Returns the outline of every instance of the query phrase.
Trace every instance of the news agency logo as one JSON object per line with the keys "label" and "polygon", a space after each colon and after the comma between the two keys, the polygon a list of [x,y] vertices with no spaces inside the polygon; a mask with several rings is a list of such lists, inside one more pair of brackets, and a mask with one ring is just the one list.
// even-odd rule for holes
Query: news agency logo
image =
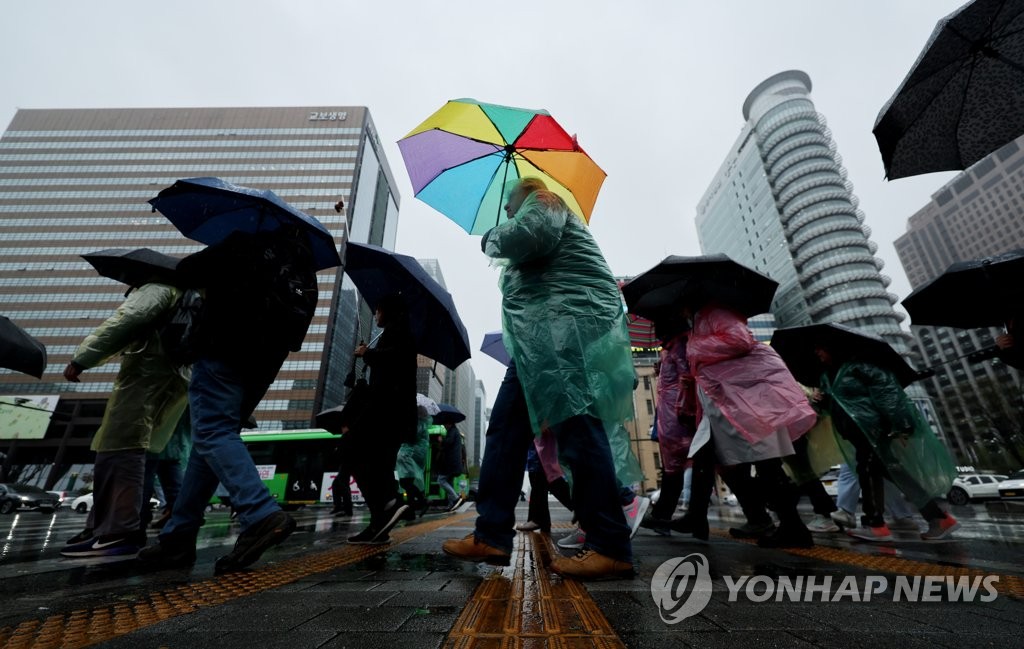
{"label": "news agency logo", "polygon": [[[737,602],[742,597],[751,603],[778,602],[868,602],[889,599],[894,602],[991,602],[997,598],[999,576],[893,576],[870,575],[862,577],[851,576],[835,579],[831,575],[819,576],[771,577],[760,575],[756,576],[723,577],[729,602]],[[707,557],[699,552],[671,559],[659,566],[652,577],[651,593],[662,620],[667,624],[676,624],[703,611],[710,601],[713,587]]]}
{"label": "news agency logo", "polygon": [[711,600],[712,587],[708,558],[698,552],[686,556],[673,558],[660,565],[653,575],[651,586],[651,594],[659,609],[659,615],[665,624],[674,624],[700,613]]}

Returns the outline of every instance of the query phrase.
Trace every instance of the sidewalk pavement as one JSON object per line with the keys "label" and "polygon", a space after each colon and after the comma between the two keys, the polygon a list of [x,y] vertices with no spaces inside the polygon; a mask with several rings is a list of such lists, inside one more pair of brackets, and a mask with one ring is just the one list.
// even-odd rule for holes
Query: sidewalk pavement
{"label": "sidewalk pavement", "polygon": [[[436,647],[724,647],[750,649],[761,647],[1024,647],[1024,568],[1017,546],[971,540],[929,544],[912,541],[884,546],[857,545],[837,537],[823,537],[823,546],[801,551],[765,550],[717,531],[707,543],[676,535],[666,538],[642,529],[634,540],[637,574],[635,579],[584,584],[553,575],[545,566],[556,549],[545,534],[519,533],[511,567],[497,568],[458,561],[441,553],[441,541],[470,533],[475,515],[471,507],[463,514],[433,516],[393,532],[394,543],[383,548],[345,545],[338,531],[298,533],[247,572],[212,579],[206,565],[153,582],[148,576],[125,576],[88,587],[94,595],[86,608],[69,609],[0,631],[0,646],[15,647],[215,647],[219,649],[285,647],[421,649]],[[896,577],[999,577],[994,601],[893,602]],[[709,602],[697,613],[672,624],[662,620],[701,602],[698,573],[656,603],[650,584],[657,576],[663,583],[666,561],[699,560],[706,556],[710,580]],[[833,581],[806,601],[754,601],[785,578],[794,581],[799,577]],[[850,577],[860,590],[869,578],[886,578],[888,588],[872,593],[871,601],[857,601],[849,589],[839,601],[831,601]],[[752,592],[742,588],[731,595],[729,584],[743,577],[762,577]],[[567,513],[551,506],[558,526],[553,535],[570,531]]]}

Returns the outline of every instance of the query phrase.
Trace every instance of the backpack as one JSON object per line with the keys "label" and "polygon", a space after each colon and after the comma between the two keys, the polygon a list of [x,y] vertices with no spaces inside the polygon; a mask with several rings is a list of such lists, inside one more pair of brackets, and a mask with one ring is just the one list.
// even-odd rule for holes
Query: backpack
{"label": "backpack", "polygon": [[315,272],[308,260],[302,259],[289,244],[268,248],[264,256],[264,267],[261,274],[266,282],[262,310],[271,331],[290,351],[299,351],[315,312],[318,299],[318,290]]}
{"label": "backpack", "polygon": [[179,367],[190,365],[198,359],[201,345],[201,326],[204,302],[202,295],[197,289],[185,289],[179,299],[157,326],[157,331],[165,355],[174,366]]}

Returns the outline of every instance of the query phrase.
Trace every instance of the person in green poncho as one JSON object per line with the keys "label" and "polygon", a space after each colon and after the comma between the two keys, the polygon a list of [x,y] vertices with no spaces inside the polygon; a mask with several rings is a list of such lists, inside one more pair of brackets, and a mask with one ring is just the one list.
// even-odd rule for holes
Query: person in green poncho
{"label": "person in green poncho", "polygon": [[613,275],[586,225],[540,179],[521,179],[510,192],[505,209],[510,218],[484,235],[482,251],[503,267],[499,283],[503,297],[503,338],[512,358],[492,409],[479,482],[475,531],[464,539],[445,541],[444,552],[462,559],[508,565],[514,534],[515,514],[528,447],[545,427],[555,434],[562,462],[570,468],[574,481],[573,508],[587,534],[585,544],[573,558],[557,557],[551,567],[560,574],[582,578],[632,576],[630,530],[619,502],[610,436],[621,434],[618,424],[632,417],[633,369],[622,299]]}
{"label": "person in green poncho", "polygon": [[398,451],[395,469],[401,487],[406,493],[409,505],[402,517],[406,520],[414,520],[428,511],[429,505],[425,495],[426,486],[424,478],[426,458],[429,451],[428,429],[432,423],[431,417],[423,406],[418,406],[417,410],[418,416],[415,440],[402,443]]}
{"label": "person in green poncho", "polygon": [[93,438],[91,449],[96,452],[94,505],[86,529],[71,539],[61,553],[65,556],[80,557],[135,554],[145,542],[145,533],[140,531],[140,512],[143,505],[143,483],[147,449],[156,452],[164,450],[186,406],[189,370],[175,366],[163,352],[157,325],[180,299],[181,291],[173,286],[152,282],[131,290],[112,316],[86,337],[63,372],[66,380],[77,383],[82,372],[107,363],[116,356],[120,356],[120,368],[100,426]]}
{"label": "person in green poncho", "polygon": [[947,492],[955,472],[951,458],[905,393],[895,375],[889,370],[851,355],[848,351],[819,343],[814,350],[824,370],[820,389],[811,398],[823,404],[831,415],[835,432],[853,447],[857,474],[861,485],[863,514],[860,527],[846,531],[851,536],[866,541],[890,541],[893,537],[883,517],[885,493],[884,480],[888,478],[915,504],[929,524],[929,529],[921,535],[924,540],[946,539],[960,524],[939,506],[935,498]]}

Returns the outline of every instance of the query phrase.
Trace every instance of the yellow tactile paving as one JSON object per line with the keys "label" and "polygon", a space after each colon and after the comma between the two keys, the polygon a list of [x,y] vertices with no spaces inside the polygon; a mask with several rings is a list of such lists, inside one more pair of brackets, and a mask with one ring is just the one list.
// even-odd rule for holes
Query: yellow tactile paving
{"label": "yellow tactile paving", "polygon": [[562,579],[547,570],[554,549],[548,536],[537,534],[517,534],[511,565],[496,571],[479,586],[453,626],[445,645],[446,649],[595,649],[621,649],[625,647],[583,586],[576,582]]}
{"label": "yellow tactile paving", "polygon": [[396,529],[391,532],[392,543],[381,546],[357,545],[341,545],[336,548],[291,559],[252,571],[231,574],[188,584],[165,591],[148,593],[139,601],[74,611],[70,613],[51,616],[43,620],[30,620],[13,627],[0,628],[0,646],[4,649],[74,649],[90,646],[165,620],[287,584],[308,576],[358,562],[370,556],[388,551],[396,545],[444,526],[463,521],[475,515],[472,512]]}
{"label": "yellow tactile paving", "polygon": [[[817,546],[807,549],[784,549],[788,553],[824,562],[848,565],[874,571],[901,575],[916,576],[987,577],[996,573],[972,568],[958,567],[908,559],[895,556],[881,556],[825,546]],[[994,586],[1000,594],[1024,600],[1024,579],[1017,576],[1000,574],[998,582]],[[712,529],[714,535],[732,539],[726,530]],[[742,540],[752,544],[757,541]],[[887,546],[877,546],[881,549]]]}

